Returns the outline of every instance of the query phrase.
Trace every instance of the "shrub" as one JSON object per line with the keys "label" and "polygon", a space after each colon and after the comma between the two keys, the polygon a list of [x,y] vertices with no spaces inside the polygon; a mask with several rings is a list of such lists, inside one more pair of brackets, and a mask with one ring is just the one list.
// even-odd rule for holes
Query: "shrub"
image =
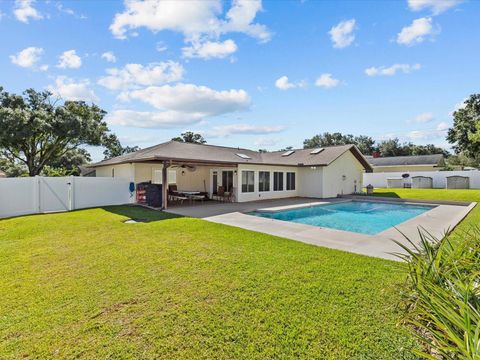
{"label": "shrub", "polygon": [[480,359],[480,228],[473,228],[467,232],[455,235],[447,234],[441,239],[437,239],[423,230],[419,230],[421,241],[419,246],[409,240],[410,247],[397,242],[407,253],[399,256],[407,262],[409,273],[409,287],[404,296],[404,304],[407,310],[406,322],[414,326],[420,339],[426,347],[417,354],[429,359]]}

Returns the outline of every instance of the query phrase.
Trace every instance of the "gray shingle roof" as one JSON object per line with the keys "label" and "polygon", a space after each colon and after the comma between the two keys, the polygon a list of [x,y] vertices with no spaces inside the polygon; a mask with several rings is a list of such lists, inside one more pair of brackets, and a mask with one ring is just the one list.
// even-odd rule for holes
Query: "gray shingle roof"
{"label": "gray shingle roof", "polygon": [[382,157],[374,158],[368,155],[367,159],[372,166],[397,166],[420,165],[425,165],[442,166],[444,159],[444,154],[435,154],[433,155],[402,156],[388,157]]}
{"label": "gray shingle roof", "polygon": [[[125,163],[169,160],[186,162],[240,164],[260,164],[294,166],[327,166],[337,158],[347,151],[352,151],[355,157],[360,161],[367,171],[372,170],[368,162],[354,145],[349,145],[326,147],[319,154],[310,154],[313,149],[298,149],[288,156],[282,156],[286,151],[280,151],[263,153],[246,149],[200,144],[185,143],[172,141],[161,144],[140,150],[135,152],[99,162],[90,166],[94,167]],[[244,154],[249,158],[244,158],[236,154]]]}

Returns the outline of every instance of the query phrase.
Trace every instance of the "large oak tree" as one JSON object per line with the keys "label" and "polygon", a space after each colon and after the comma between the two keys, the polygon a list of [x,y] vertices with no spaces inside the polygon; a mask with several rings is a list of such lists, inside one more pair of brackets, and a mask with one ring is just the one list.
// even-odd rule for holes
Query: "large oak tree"
{"label": "large oak tree", "polygon": [[107,144],[107,139],[111,140],[114,135],[110,133],[104,118],[106,112],[94,104],[90,105],[82,101],[68,101],[62,102],[53,98],[51,93],[47,91],[38,92],[32,89],[28,89],[21,95],[12,94],[4,91],[0,86],[0,155],[12,163],[25,164],[31,177],[40,174],[46,166],[53,166],[67,154],[85,145],[101,146]]}

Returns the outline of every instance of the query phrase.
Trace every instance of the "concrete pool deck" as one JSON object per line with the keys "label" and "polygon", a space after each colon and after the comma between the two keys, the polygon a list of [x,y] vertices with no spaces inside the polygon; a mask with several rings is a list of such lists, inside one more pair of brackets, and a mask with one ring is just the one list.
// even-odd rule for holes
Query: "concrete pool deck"
{"label": "concrete pool deck", "polygon": [[[376,235],[369,235],[272,219],[245,214],[257,210],[278,211],[308,206],[322,205],[347,201],[351,201],[353,198],[346,197],[331,199],[320,199],[296,198],[260,201],[247,203],[214,204],[190,207],[180,207],[167,210],[180,215],[201,218],[205,220],[269,234],[314,245],[370,256],[393,260],[399,260],[394,254],[403,251],[392,239],[408,246],[408,241],[403,237],[402,233],[415,242],[419,242],[420,238],[418,232],[419,226],[434,236],[439,238],[443,236],[447,230],[452,229],[475,207],[476,203],[459,203],[451,202],[439,204],[435,201],[419,201],[407,199],[402,199],[402,203],[423,204],[431,204],[437,207],[402,223],[393,228],[388,229]],[[375,199],[363,197],[357,200],[392,202],[399,202],[386,198],[375,197]]]}

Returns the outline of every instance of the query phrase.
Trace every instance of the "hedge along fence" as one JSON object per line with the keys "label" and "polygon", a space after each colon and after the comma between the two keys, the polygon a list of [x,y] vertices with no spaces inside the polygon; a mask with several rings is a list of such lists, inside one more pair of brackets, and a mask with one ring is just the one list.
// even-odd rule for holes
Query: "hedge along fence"
{"label": "hedge along fence", "polygon": [[469,187],[472,189],[480,189],[480,171],[476,170],[471,171],[430,171],[408,172],[391,172],[365,173],[363,176],[363,185],[366,186],[370,184],[377,188],[387,188],[388,184],[387,179],[392,178],[400,178],[405,174],[409,174],[409,177],[404,179],[403,182],[410,185],[412,181],[412,177],[417,176],[432,177],[433,188],[447,188],[447,177],[455,176],[468,177],[469,179]]}
{"label": "hedge along fence", "polygon": [[35,176],[37,177],[13,178],[0,178],[0,218],[39,213],[66,211],[97,206],[117,205],[134,202],[134,197],[129,188],[130,183],[128,179],[103,177],[47,177]]}

